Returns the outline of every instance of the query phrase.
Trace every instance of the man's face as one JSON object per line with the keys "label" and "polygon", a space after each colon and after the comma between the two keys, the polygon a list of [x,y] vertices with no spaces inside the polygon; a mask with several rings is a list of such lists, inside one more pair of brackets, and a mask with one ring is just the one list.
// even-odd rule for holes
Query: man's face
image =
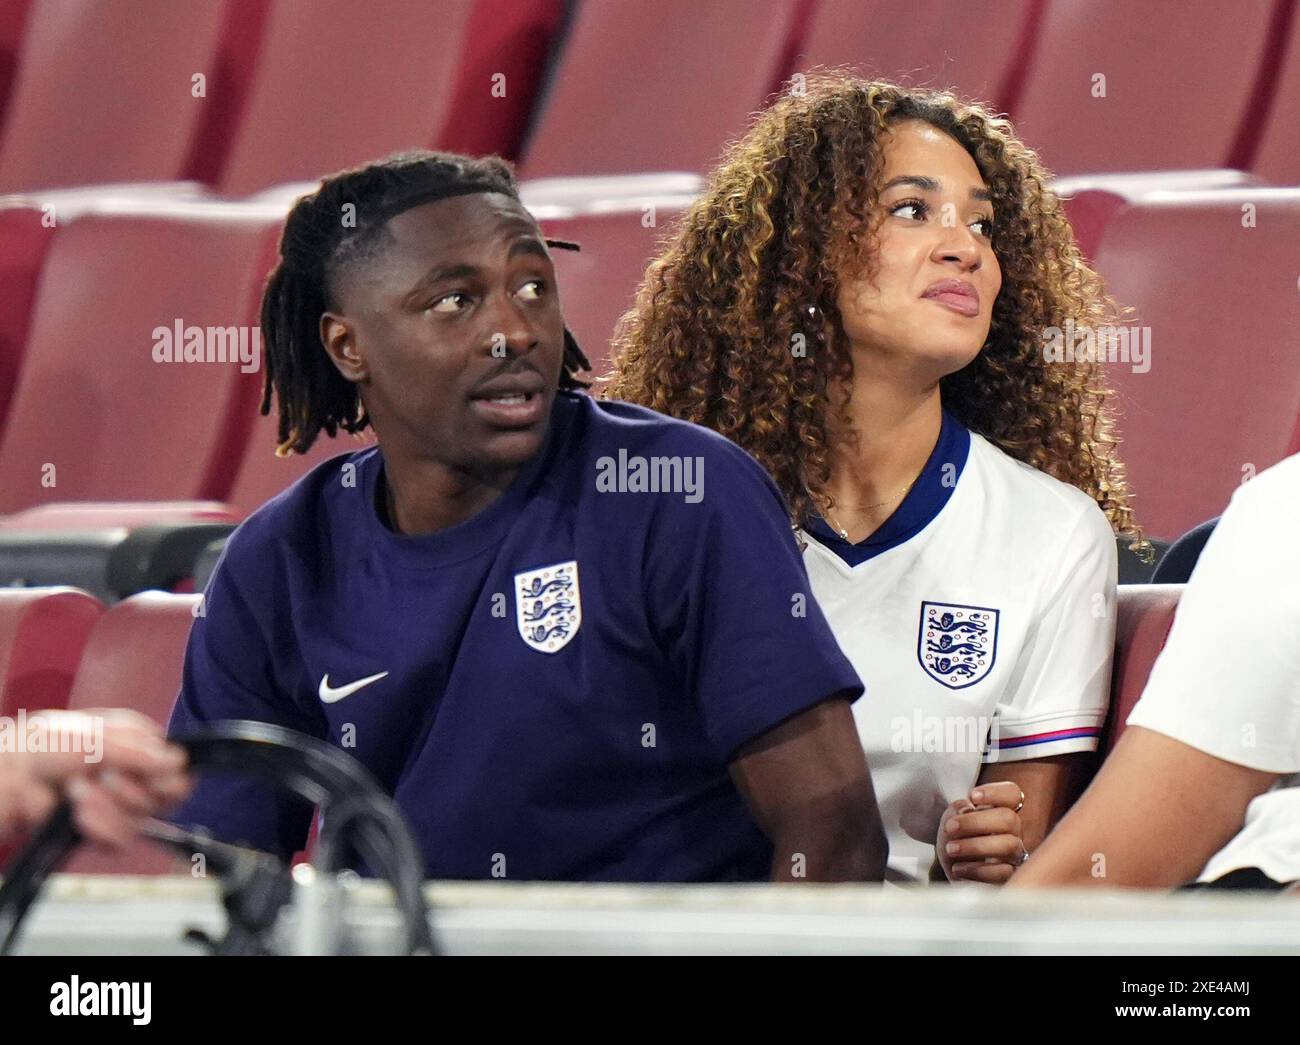
{"label": "man's face", "polygon": [[542,448],[563,360],[563,325],[551,260],[535,222],[518,202],[503,194],[476,193],[416,206],[394,217],[386,224],[387,237],[375,256],[343,270],[333,290],[337,310],[322,317],[321,337],[342,375],[360,384],[362,399],[381,443],[477,476],[520,467]]}

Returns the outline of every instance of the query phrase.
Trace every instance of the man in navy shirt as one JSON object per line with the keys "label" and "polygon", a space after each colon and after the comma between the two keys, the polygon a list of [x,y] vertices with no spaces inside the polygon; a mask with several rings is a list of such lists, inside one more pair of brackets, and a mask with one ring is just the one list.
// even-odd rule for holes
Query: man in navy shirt
{"label": "man in navy shirt", "polygon": [[[290,212],[262,307],[267,370],[264,412],[278,395],[282,448],[304,452],[319,434],[374,428],[379,446],[330,459],[251,516],[229,540],[192,631],[171,734],[203,721],[257,718],[329,740],[356,756],[395,797],[421,844],[428,877],[651,881],[881,878],[887,854],[869,775],[849,707],[862,688],[815,605],[779,494],[762,469],[734,445],[708,431],[627,404],[594,402],[573,375],[586,363],[563,323],[549,251],[504,162],[421,151],[329,178]],[[177,819],[282,855],[303,847],[311,811],[253,781],[203,779]]]}

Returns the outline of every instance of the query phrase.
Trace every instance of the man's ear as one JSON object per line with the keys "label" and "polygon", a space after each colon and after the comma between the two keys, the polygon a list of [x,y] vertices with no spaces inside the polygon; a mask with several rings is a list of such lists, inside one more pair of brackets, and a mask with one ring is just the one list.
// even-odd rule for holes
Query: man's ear
{"label": "man's ear", "polygon": [[357,346],[354,327],[344,316],[331,312],[324,312],[320,321],[320,335],[321,341],[332,362],[345,379],[353,383],[364,383],[368,378],[368,368]]}

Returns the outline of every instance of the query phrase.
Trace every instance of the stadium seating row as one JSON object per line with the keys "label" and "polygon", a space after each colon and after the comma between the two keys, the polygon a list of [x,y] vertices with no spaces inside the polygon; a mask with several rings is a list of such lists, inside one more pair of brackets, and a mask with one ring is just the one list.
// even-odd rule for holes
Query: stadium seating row
{"label": "stadium seating row", "polygon": [[[200,604],[199,596],[151,592],[133,596],[107,609],[89,594],[67,587],[0,590],[0,715],[15,717],[20,709],[65,708],[81,710],[124,705],[165,725],[180,684],[186,636]],[[1146,585],[1120,588],[1111,708],[1102,750],[1111,751],[1167,637],[1183,585]],[[173,868],[173,859],[147,843],[136,844],[127,853],[113,856],[82,852],[72,869],[86,873],[161,874]]]}
{"label": "stadium seating row", "polygon": [[224,194],[238,195],[362,162],[401,147],[437,146],[520,159],[527,177],[665,170],[703,171],[770,93],[795,71],[849,63],[870,74],[955,89],[1008,111],[1057,173],[1214,167],[1247,168],[1276,183],[1300,183],[1300,29],[1295,0],[1266,0],[1244,5],[1197,4],[1194,18],[1181,0],[1089,0],[1002,0],[994,4],[943,0],[661,0],[651,5],[559,0],[441,0],[437,3],[264,0],[132,0],[129,19],[115,5],[66,0],[0,0],[0,192],[109,182],[194,180]]}
{"label": "stadium seating row", "polygon": [[[0,523],[0,543],[26,531],[94,529],[86,516],[48,508],[66,502],[218,502],[159,508],[152,521],[236,522],[322,459],[364,444],[349,437],[323,440],[304,458],[277,458],[274,419],[257,414],[262,379],[257,315],[260,284],[272,261],[284,200],[234,203],[190,198],[135,198],[91,193],[49,212],[40,197],[25,197],[0,208],[0,265],[12,277],[3,283],[6,308],[0,311],[0,370],[12,383],[0,392],[0,512],[17,513]],[[1071,211],[1115,298],[1134,307],[1129,340],[1108,348],[1106,373],[1117,390],[1121,433],[1141,524],[1155,537],[1172,538],[1221,511],[1237,483],[1300,448],[1300,360],[1294,333],[1300,324],[1293,237],[1300,226],[1300,190],[1228,183],[1228,172],[1207,172],[1208,189],[1164,190],[1159,178],[1091,177],[1061,183]],[[556,252],[565,315],[601,373],[610,333],[673,218],[691,196],[665,191],[596,201],[582,209],[547,203],[531,203],[546,232],[584,244],[581,253]],[[140,524],[140,509],[129,509],[125,524],[102,507],[94,521],[102,526]],[[1091,350],[1077,334],[1076,354]]]}

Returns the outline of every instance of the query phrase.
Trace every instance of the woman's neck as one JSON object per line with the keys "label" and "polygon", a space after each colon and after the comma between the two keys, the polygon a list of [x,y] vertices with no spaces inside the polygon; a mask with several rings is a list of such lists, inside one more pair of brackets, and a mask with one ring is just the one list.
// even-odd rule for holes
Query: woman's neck
{"label": "woman's neck", "polygon": [[850,541],[856,543],[871,535],[897,508],[925,466],[938,440],[943,418],[938,384],[909,391],[875,381],[855,383],[848,409],[851,428],[845,431],[841,422],[831,422],[831,478],[825,491],[834,501],[828,522],[835,531],[846,530]]}

